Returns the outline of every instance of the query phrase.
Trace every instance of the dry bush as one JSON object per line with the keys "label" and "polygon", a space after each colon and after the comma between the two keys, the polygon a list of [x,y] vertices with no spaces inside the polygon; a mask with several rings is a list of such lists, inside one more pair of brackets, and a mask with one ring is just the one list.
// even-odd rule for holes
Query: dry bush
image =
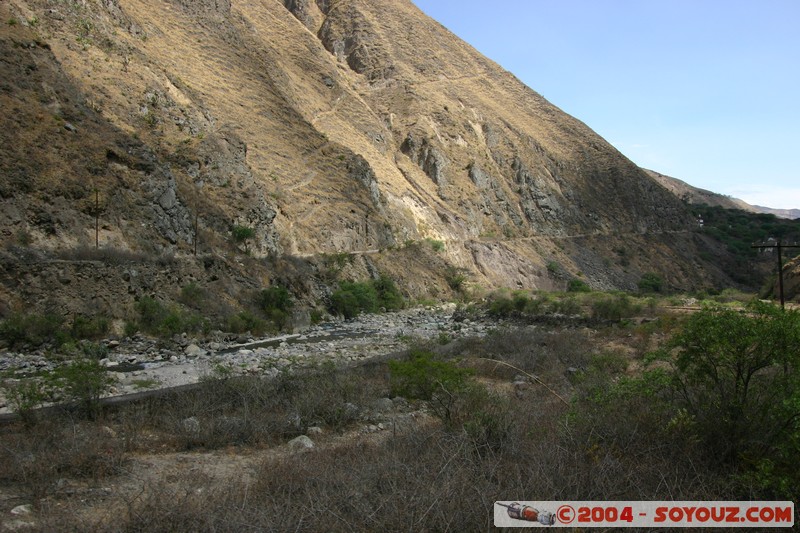
{"label": "dry bush", "polygon": [[153,261],[153,257],[143,253],[121,248],[107,247],[97,248],[89,246],[80,246],[75,248],[59,250],[56,255],[60,259],[70,261],[100,261],[109,264],[115,264],[138,263]]}
{"label": "dry bush", "polygon": [[41,498],[52,492],[60,478],[73,478],[97,480],[119,473],[125,462],[125,442],[114,438],[102,425],[88,422],[73,422],[68,419],[47,418],[30,427],[14,426],[4,429],[0,442],[0,480],[13,483],[21,487],[30,496],[36,499]]}
{"label": "dry bush", "polygon": [[483,357],[507,361],[528,372],[537,372],[544,368],[555,365],[564,367],[585,365],[593,348],[591,340],[585,330],[579,329],[550,330],[535,326],[497,330],[484,340]]}
{"label": "dry bush", "polygon": [[132,502],[128,519],[117,524],[113,530],[124,531],[317,531],[465,531],[490,527],[493,500],[499,496],[500,463],[496,458],[484,459],[471,448],[469,441],[462,436],[431,428],[400,437],[389,438],[382,444],[360,444],[291,456],[279,462],[267,461],[259,470],[254,484],[234,483],[221,488],[199,491],[175,490],[163,482],[141,502]]}
{"label": "dry bush", "polygon": [[304,433],[309,426],[323,426],[332,431],[341,431],[366,415],[366,406],[388,392],[388,383],[382,366],[363,367],[345,370],[331,367],[304,373],[282,374],[271,380],[253,376],[205,380],[196,388],[162,396],[120,410],[117,415],[119,422],[131,431],[126,433],[141,447],[147,449],[153,446],[152,439],[143,438],[142,431],[144,427],[161,437],[158,441],[175,449],[216,449],[231,445],[256,445],[275,444]]}

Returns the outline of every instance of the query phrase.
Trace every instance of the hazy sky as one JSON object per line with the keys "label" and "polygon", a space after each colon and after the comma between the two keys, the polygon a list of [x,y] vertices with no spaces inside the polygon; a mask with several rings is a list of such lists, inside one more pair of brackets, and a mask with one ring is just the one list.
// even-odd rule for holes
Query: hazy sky
{"label": "hazy sky", "polygon": [[418,7],[566,112],[586,123],[638,165],[687,181],[693,185],[741,198],[754,204],[778,208],[800,208],[800,0],[503,0],[413,0]]}

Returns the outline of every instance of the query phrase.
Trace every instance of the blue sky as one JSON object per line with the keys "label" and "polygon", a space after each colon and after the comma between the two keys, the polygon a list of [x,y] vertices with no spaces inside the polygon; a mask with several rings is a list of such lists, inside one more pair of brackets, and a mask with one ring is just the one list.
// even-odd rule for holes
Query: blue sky
{"label": "blue sky", "polygon": [[422,10],[559,107],[587,124],[637,164],[710,190],[744,199],[750,203],[778,208],[800,208],[800,0],[503,0],[412,0]]}

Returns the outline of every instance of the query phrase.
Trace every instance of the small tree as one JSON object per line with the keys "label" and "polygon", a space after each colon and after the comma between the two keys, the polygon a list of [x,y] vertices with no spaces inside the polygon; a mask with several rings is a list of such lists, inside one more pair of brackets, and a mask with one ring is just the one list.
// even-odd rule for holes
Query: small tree
{"label": "small tree", "polygon": [[57,368],[50,378],[54,386],[62,391],[67,399],[77,402],[87,416],[94,418],[98,413],[100,405],[99,400],[106,393],[116,381],[106,373],[106,369],[96,360],[88,359],[79,359],[67,365]]}
{"label": "small tree", "polygon": [[30,378],[14,383],[3,383],[1,388],[3,389],[9,405],[12,410],[17,413],[26,425],[31,425],[36,421],[35,412],[48,397],[48,392],[46,387],[43,382],[35,378]]}
{"label": "small tree", "polygon": [[333,312],[343,316],[348,319],[355,317],[361,312],[372,313],[377,312],[379,305],[379,301],[378,294],[375,288],[371,283],[363,282],[341,282],[340,289],[334,292],[331,297],[331,307]]}
{"label": "small tree", "polygon": [[249,253],[249,241],[255,237],[255,230],[251,227],[238,225],[234,225],[232,229],[232,236],[234,241],[237,245],[244,244],[246,253]]}
{"label": "small tree", "polygon": [[707,308],[690,317],[682,330],[671,342],[679,351],[675,363],[676,388],[683,400],[712,456],[728,463],[771,461],[773,465],[782,463],[797,479],[796,468],[784,462],[800,451],[800,332],[800,314],[795,311],[783,311],[772,304],[753,302],[744,313],[726,308]]}
{"label": "small tree", "polygon": [[261,291],[258,296],[258,304],[264,312],[273,322],[278,329],[283,329],[287,322],[289,317],[289,312],[294,305],[289,292],[284,286],[276,285]]}

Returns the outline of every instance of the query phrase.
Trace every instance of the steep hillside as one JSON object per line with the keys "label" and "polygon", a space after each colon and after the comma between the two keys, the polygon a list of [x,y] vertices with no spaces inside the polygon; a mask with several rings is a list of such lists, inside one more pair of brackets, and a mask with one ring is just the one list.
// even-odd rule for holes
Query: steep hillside
{"label": "steep hillside", "polygon": [[[172,290],[189,280],[238,279],[233,285],[259,287],[283,275],[274,268],[276,258],[310,261],[303,278],[317,278],[320,254],[346,252],[357,257],[349,276],[389,272],[410,295],[446,294],[445,268],[464,268],[472,282],[485,286],[560,288],[568,277],[582,275],[596,287],[633,288],[643,272],[660,272],[672,287],[696,287],[725,283],[726,275],[698,257],[696,225],[682,202],[584,125],[557,108],[423,14],[407,0],[298,0],[247,2],[232,0],[84,0],[73,2],[11,0],[0,5],[0,204],[0,230],[6,245],[4,286],[13,308],[26,301],[17,282],[21,246],[42,260],[93,244],[150,257],[170,253],[188,274],[164,277]],[[110,301],[123,302],[139,295],[124,282]],[[444,243],[441,254],[416,244],[426,241]],[[208,275],[209,261],[224,271]],[[235,302],[237,290],[227,286],[226,294]]]}

